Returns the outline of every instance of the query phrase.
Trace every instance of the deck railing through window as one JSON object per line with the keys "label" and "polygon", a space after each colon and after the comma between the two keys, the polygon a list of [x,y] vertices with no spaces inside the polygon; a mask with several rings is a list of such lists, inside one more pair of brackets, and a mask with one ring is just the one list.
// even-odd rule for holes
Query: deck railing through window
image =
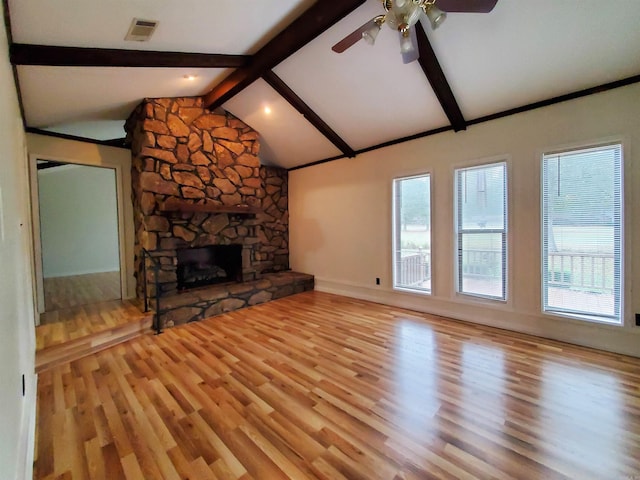
{"label": "deck railing through window", "polygon": [[608,254],[563,252],[554,252],[549,254],[548,266],[549,270],[548,286],[577,289],[594,293],[601,293],[612,294],[614,287],[614,254]]}
{"label": "deck railing through window", "polygon": [[[612,294],[614,286],[614,254],[564,252],[554,252],[549,255],[549,287],[568,288],[593,293]],[[473,276],[479,280],[483,278],[492,278],[496,273],[493,266],[499,265],[501,251],[474,249],[465,251],[465,261],[463,265],[463,274]]]}
{"label": "deck railing through window", "polygon": [[472,276],[480,278],[484,277],[489,278],[494,278],[501,273],[496,269],[499,269],[502,261],[501,257],[502,253],[500,250],[472,249],[465,249],[464,252],[462,268],[462,272],[465,277]]}
{"label": "deck railing through window", "polygon": [[[554,252],[549,255],[549,286],[561,288],[569,288],[594,293],[612,294],[614,286],[614,254],[562,252]],[[398,284],[402,286],[419,286],[431,279],[431,270],[428,260],[430,256],[430,250],[402,249],[398,273]],[[479,280],[483,278],[492,279],[495,275],[494,266],[499,264],[501,252],[496,250],[487,250],[476,249],[465,251],[465,261],[463,265],[463,274],[475,277]]]}
{"label": "deck railing through window", "polygon": [[431,274],[429,262],[430,254],[429,250],[402,249],[398,274],[397,285],[405,287],[419,287],[430,279]]}

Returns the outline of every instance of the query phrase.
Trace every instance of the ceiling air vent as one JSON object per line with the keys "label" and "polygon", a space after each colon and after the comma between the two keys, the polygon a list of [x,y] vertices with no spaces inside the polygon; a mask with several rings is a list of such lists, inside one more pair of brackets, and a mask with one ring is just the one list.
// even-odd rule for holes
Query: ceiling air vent
{"label": "ceiling air vent", "polygon": [[127,34],[125,37],[125,40],[130,41],[148,41],[155,30],[159,22],[152,20],[146,20],[134,18]]}

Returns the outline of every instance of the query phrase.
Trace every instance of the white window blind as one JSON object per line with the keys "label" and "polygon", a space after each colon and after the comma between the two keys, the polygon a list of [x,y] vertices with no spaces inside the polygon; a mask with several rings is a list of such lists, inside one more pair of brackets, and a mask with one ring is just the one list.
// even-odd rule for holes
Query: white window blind
{"label": "white window blind", "polygon": [[457,292],[502,300],[506,299],[507,245],[507,185],[506,162],[490,164],[455,170],[456,208],[457,276]]}
{"label": "white window blind", "polygon": [[620,324],[622,320],[622,286],[623,282],[622,259],[622,145],[617,144],[543,155],[542,242],[542,283],[544,311],[579,318]]}
{"label": "white window blind", "polygon": [[393,254],[394,261],[393,272],[393,284],[395,288],[423,293],[431,293],[431,225],[430,174],[415,176],[395,179],[393,183],[393,207],[394,215]]}

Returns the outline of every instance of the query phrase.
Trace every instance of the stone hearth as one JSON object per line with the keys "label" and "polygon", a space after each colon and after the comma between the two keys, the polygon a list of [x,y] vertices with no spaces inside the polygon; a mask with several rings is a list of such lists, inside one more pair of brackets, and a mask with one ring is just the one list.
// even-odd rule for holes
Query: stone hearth
{"label": "stone hearth", "polygon": [[[159,99],[145,99],[130,116],[125,126],[132,151],[132,177],[135,232],[135,270],[138,297],[143,297],[143,248],[160,264],[157,293],[154,287],[154,271],[147,270],[148,292],[151,297],[158,295],[167,301],[177,294],[177,249],[213,245],[242,245],[242,278],[244,282],[260,281],[265,275],[288,270],[288,177],[287,170],[260,165],[258,157],[260,146],[258,133],[228,112],[220,110],[212,112],[204,108],[202,98]],[[201,313],[183,310],[183,315],[172,314],[171,321],[177,324],[192,320],[216,310],[210,304],[204,308],[191,306]],[[199,304],[205,301],[198,292]],[[265,293],[260,298],[270,297]]]}
{"label": "stone hearth", "polygon": [[196,289],[180,294],[162,298],[163,317],[165,326],[170,327],[176,324],[202,319],[246,307],[255,305],[305,291],[314,290],[314,276],[289,271],[262,275],[261,279],[247,282],[218,285]]}

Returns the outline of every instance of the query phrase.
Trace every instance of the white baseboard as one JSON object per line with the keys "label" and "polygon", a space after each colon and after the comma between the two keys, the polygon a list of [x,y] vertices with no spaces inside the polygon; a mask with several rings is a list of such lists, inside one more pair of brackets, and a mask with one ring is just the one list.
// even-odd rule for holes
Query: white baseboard
{"label": "white baseboard", "polygon": [[520,312],[507,305],[495,306],[480,302],[461,302],[448,298],[441,298],[398,291],[387,288],[362,285],[351,282],[331,280],[315,277],[315,290],[374,302],[392,306],[513,331],[631,356],[640,357],[640,329],[591,323],[548,315]]}
{"label": "white baseboard", "polygon": [[80,270],[68,272],[57,272],[54,274],[49,274],[43,278],[45,279],[54,278],[62,278],[72,276],[87,275],[91,274],[108,273],[115,273],[120,271],[117,269],[109,269],[105,270],[97,269],[99,270],[92,269],[87,270]]}

